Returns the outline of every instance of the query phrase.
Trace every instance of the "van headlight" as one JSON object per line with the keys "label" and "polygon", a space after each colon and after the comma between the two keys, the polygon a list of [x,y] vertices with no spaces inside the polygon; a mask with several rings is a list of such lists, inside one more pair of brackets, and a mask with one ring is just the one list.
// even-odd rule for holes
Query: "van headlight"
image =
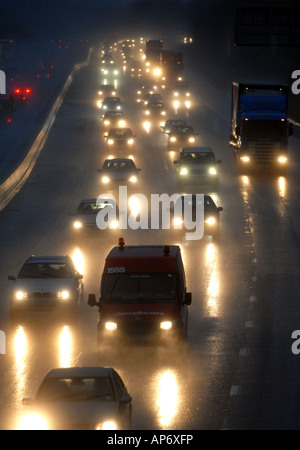
{"label": "van headlight", "polygon": [[172,322],[170,321],[164,321],[160,323],[160,328],[163,330],[170,330],[172,327]]}
{"label": "van headlight", "polygon": [[105,323],[105,329],[109,331],[113,331],[117,329],[117,324],[114,322],[109,321]]}

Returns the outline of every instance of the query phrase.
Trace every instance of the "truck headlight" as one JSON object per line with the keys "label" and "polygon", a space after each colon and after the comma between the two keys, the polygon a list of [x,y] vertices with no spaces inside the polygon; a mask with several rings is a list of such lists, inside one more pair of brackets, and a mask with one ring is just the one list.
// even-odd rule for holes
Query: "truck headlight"
{"label": "truck headlight", "polygon": [[216,175],[217,173],[216,168],[212,167],[210,168],[209,169],[209,174],[212,175]]}
{"label": "truck headlight", "polygon": [[164,330],[170,330],[172,327],[172,322],[170,321],[164,321],[160,323],[160,328]]}
{"label": "truck headlight", "polygon": [[247,162],[246,163],[250,161],[250,157],[245,155],[246,156],[243,156],[239,159],[243,162]]}
{"label": "truck headlight", "polygon": [[288,158],[285,156],[279,156],[278,158],[278,162],[282,164],[285,164],[287,162]]}
{"label": "truck headlight", "polygon": [[180,175],[184,175],[183,176],[188,174],[188,169],[184,167],[185,168],[181,168],[180,171]]}
{"label": "truck headlight", "polygon": [[111,322],[109,321],[105,323],[105,329],[111,331],[113,331],[117,329],[117,324],[115,322]]}

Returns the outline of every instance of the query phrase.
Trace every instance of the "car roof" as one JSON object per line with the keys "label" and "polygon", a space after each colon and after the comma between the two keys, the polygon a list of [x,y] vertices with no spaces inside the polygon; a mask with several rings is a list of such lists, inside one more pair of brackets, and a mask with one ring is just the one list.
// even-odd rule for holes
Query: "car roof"
{"label": "car roof", "polygon": [[112,128],[109,130],[109,134],[111,132],[113,133],[121,131],[125,133],[131,132],[133,131],[129,128],[121,127],[114,127],[116,128]]}
{"label": "car roof", "polygon": [[113,158],[111,159],[107,159],[103,162],[129,162],[129,161],[133,163],[134,163],[133,159],[129,158]]}
{"label": "car roof", "polygon": [[47,375],[47,378],[68,377],[101,377],[105,376],[109,377],[114,369],[107,367],[85,366],[87,367],[77,367],[59,368],[55,368],[50,370]]}
{"label": "car roof", "polygon": [[182,147],[181,154],[182,152],[187,153],[213,153],[212,149],[208,147],[184,147],[183,149]]}
{"label": "car roof", "polygon": [[120,101],[120,98],[118,97],[105,97],[104,101],[103,102],[110,101],[117,102],[115,101]]}

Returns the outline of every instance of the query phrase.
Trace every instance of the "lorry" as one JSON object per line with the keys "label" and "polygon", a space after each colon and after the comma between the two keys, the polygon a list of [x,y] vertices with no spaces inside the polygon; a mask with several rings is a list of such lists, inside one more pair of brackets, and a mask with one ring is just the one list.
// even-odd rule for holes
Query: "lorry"
{"label": "lorry", "polygon": [[88,298],[88,306],[99,306],[99,315],[97,327],[97,336],[98,350],[105,348],[107,344],[117,343],[124,344],[132,342],[139,343],[157,343],[166,344],[174,342],[183,342],[187,335],[188,306],[192,300],[192,295],[187,291],[185,274],[180,245],[132,245],[126,246],[123,238],[119,238],[119,245],[112,248],[106,258],[101,282],[99,302],[94,294],[90,294]]}
{"label": "lorry", "polygon": [[152,40],[148,39],[146,40],[145,49],[145,58],[146,72],[149,73],[156,71],[156,72],[161,71],[162,54],[163,42],[162,40]]}
{"label": "lorry", "polygon": [[163,50],[162,53],[161,59],[163,76],[168,80],[173,80],[178,79],[178,77],[182,76],[183,72],[184,65],[183,64],[183,54],[182,52],[178,52],[171,50]]}
{"label": "lorry", "polygon": [[288,120],[288,98],[289,86],[285,84],[244,83],[232,82],[231,124],[230,143],[237,161],[237,165],[241,172],[246,172],[252,169],[275,170],[282,173],[286,172],[288,161],[288,137],[293,134],[293,126]]}

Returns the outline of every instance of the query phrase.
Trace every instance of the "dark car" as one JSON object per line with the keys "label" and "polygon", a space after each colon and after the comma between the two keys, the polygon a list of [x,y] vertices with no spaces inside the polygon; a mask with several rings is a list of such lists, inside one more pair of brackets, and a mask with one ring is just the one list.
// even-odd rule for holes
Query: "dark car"
{"label": "dark car", "polygon": [[222,160],[216,160],[214,153],[210,147],[184,147],[180,153],[179,160],[173,161],[176,166],[178,183],[180,187],[190,185],[199,184],[212,186],[217,190],[219,186],[219,165]]}
{"label": "dark car", "polygon": [[[132,410],[132,399],[122,379],[116,370],[110,367],[92,366],[76,367],[58,368],[50,370],[42,381],[34,398],[24,398],[21,403],[30,411],[21,418],[18,426],[19,430],[131,430]],[[34,417],[35,421],[31,422]]]}
{"label": "dark car", "polygon": [[179,197],[173,206],[171,206],[171,217],[173,220],[173,228],[178,230],[191,231],[196,225],[198,219],[198,225],[203,225],[203,235],[211,236],[215,239],[219,239],[220,219],[220,212],[223,211],[223,207],[217,207],[211,196],[204,194],[187,194]]}
{"label": "dark car", "polygon": [[116,127],[120,128],[125,126],[126,124],[126,120],[125,115],[123,111],[108,111],[104,114],[103,121],[103,127],[107,129],[108,128]]}
{"label": "dark car", "polygon": [[136,168],[134,161],[130,158],[116,158],[112,159],[108,159],[104,161],[101,171],[101,182],[107,186],[122,185],[127,185],[131,186],[137,184],[138,180],[140,169]]}
{"label": "dark car", "polygon": [[103,114],[108,111],[121,111],[123,107],[123,103],[121,101],[119,97],[107,97],[102,101],[101,111]]}
{"label": "dark car", "polygon": [[189,146],[194,146],[196,142],[198,132],[196,134],[192,126],[174,126],[168,134],[168,143],[167,145],[168,149],[176,149]]}
{"label": "dark car", "polygon": [[113,149],[116,148],[128,148],[132,149],[134,145],[135,140],[135,136],[130,128],[111,128],[108,133],[108,134],[105,135],[106,141],[108,146]]}
{"label": "dark car", "polygon": [[103,84],[101,86],[100,84],[98,91],[99,101],[101,102],[103,101],[105,97],[115,97],[117,93],[117,91],[113,84]]}
{"label": "dark car", "polygon": [[168,134],[171,132],[174,127],[179,126],[188,126],[186,120],[180,119],[167,119],[164,125],[161,126],[161,129],[163,133]]}

